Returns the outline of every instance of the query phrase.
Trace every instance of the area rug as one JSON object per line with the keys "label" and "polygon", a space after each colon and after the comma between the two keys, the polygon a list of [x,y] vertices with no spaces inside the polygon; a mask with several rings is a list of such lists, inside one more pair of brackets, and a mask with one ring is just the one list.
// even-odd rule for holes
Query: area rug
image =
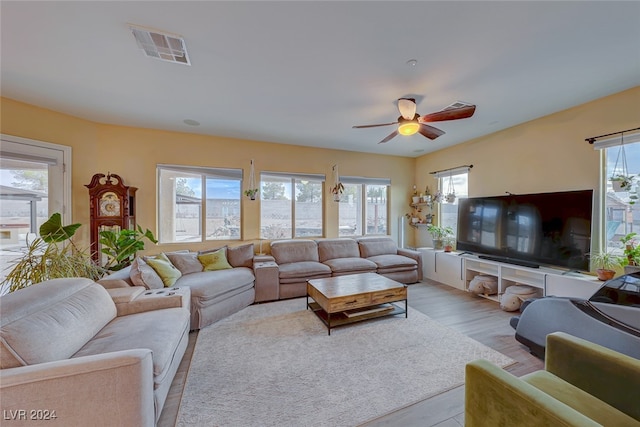
{"label": "area rug", "polygon": [[354,426],[463,384],[465,363],[482,357],[502,367],[515,363],[512,359],[433,320],[416,310],[409,308],[408,318],[401,316],[388,317],[332,329],[330,337],[325,326],[311,311],[305,309],[305,298],[251,306],[199,332],[180,407],[177,423],[178,427],[195,426],[243,427],[250,426]]}

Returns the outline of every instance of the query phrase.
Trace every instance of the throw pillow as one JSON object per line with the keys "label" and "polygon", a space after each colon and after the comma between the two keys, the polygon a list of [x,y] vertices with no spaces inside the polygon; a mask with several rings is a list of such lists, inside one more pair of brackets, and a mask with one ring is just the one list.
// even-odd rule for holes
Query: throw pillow
{"label": "throw pillow", "polygon": [[206,254],[216,252],[222,249],[224,249],[226,255],[227,247],[226,245],[221,247],[209,249],[198,251],[198,255]]}
{"label": "throw pillow", "polygon": [[160,276],[156,273],[154,269],[145,262],[143,258],[139,257],[136,257],[131,266],[130,275],[131,280],[135,286],[143,286],[148,289],[159,289],[164,287],[164,284]]}
{"label": "throw pillow", "polygon": [[254,247],[253,243],[249,243],[241,246],[235,247],[227,247],[227,255],[229,263],[234,267],[245,267],[252,268],[253,264],[254,251]]}
{"label": "throw pillow", "polygon": [[200,262],[197,257],[198,253],[192,252],[190,253],[168,253],[166,254],[169,259],[174,266],[184,275],[203,271],[203,266]]}
{"label": "throw pillow", "polygon": [[212,271],[225,269],[229,269],[233,268],[228,262],[226,256],[226,248],[222,248],[214,252],[203,254],[198,255],[198,259],[202,264],[204,268],[204,271]]}
{"label": "throw pillow", "polygon": [[153,268],[160,277],[165,287],[169,287],[174,285],[177,280],[183,275],[171,262],[167,256],[163,253],[162,253],[154,257],[145,257],[145,261]]}

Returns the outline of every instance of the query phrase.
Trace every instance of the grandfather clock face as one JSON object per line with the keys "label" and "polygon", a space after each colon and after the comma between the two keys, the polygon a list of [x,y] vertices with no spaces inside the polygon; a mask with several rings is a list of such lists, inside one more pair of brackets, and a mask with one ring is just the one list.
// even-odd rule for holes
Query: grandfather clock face
{"label": "grandfather clock face", "polygon": [[99,216],[120,216],[121,212],[121,200],[118,195],[113,192],[105,192],[100,196],[99,203]]}

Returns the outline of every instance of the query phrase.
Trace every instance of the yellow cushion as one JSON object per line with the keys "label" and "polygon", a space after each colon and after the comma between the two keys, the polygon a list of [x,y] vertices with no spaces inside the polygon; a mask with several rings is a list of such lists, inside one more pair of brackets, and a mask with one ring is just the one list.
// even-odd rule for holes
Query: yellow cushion
{"label": "yellow cushion", "polygon": [[203,265],[205,271],[211,271],[227,269],[231,269],[232,267],[228,262],[226,256],[226,248],[222,248],[218,250],[210,253],[202,254],[198,255],[198,259]]}
{"label": "yellow cushion", "polygon": [[182,276],[182,273],[173,265],[165,254],[162,253],[154,257],[148,257],[144,259],[156,272],[160,277],[165,287],[169,287],[174,285],[177,280]]}

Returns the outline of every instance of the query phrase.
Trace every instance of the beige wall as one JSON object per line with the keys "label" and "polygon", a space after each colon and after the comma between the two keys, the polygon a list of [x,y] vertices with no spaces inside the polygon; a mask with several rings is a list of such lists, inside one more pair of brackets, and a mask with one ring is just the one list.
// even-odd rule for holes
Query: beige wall
{"label": "beige wall", "polygon": [[[243,189],[248,187],[250,158],[256,159],[256,170],[321,173],[331,180],[331,165],[338,163],[342,175],[390,177],[392,182],[390,204],[389,224],[392,236],[397,237],[397,218],[409,210],[409,197],[414,183],[421,189],[428,185],[434,190],[436,182],[428,172],[466,164],[475,165],[470,173],[469,196],[500,195],[506,192],[521,193],[585,189],[594,189],[599,196],[600,172],[599,154],[583,139],[592,136],[638,127],[640,115],[640,86],[632,89],[538,119],[415,159],[242,140],[99,124],[3,98],[1,102],[1,133],[71,146],[73,150],[73,221],[88,224],[88,193],[84,186],[96,172],[113,172],[122,176],[126,184],[138,187],[138,222],[144,227],[156,230],[156,164],[161,163],[238,168],[244,169],[245,179]],[[252,202],[243,196],[243,240],[258,240],[260,214],[258,202]],[[325,205],[326,237],[335,237],[337,232],[337,205],[329,199]],[[421,246],[427,242],[426,233],[422,228],[409,234],[407,244]],[[83,240],[88,241],[88,226],[80,229]],[[171,249],[181,249],[181,245],[170,245]],[[189,244],[193,248],[208,246]]]}
{"label": "beige wall", "polygon": [[[468,164],[474,165],[469,174],[469,196],[503,195],[506,191],[514,194],[586,189],[596,190],[596,200],[600,198],[600,161],[599,152],[586,142],[585,138],[638,127],[640,123],[640,86],[501,131],[469,141],[459,145],[420,157],[416,163],[416,179],[420,189],[428,185],[433,189],[437,182],[428,172]],[[425,242],[424,233],[417,236],[418,247]],[[526,100],[522,100],[522,107],[526,109]]]}
{"label": "beige wall", "polygon": [[[127,185],[138,187],[137,196],[138,224],[156,231],[156,164],[161,163],[244,169],[243,189],[248,188],[250,159],[254,158],[257,176],[262,170],[271,171],[296,172],[326,174],[328,181],[325,206],[326,237],[337,237],[338,221],[337,204],[330,199],[328,189],[332,176],[332,165],[338,163],[341,175],[391,178],[389,226],[391,236],[397,237],[397,217],[408,211],[408,198],[414,181],[415,159],[335,150],[330,150],[209,136],[99,124],[7,99],[1,98],[1,133],[71,146],[73,167],[72,181],[73,221],[88,224],[88,190],[84,187],[95,173],[111,172],[120,175]],[[243,240],[255,240],[259,238],[260,203],[243,197],[242,204]],[[80,238],[88,244],[89,228],[84,226],[79,229]],[[187,245],[174,244],[152,249],[181,249]],[[196,249],[213,245],[192,243],[187,246]]]}

